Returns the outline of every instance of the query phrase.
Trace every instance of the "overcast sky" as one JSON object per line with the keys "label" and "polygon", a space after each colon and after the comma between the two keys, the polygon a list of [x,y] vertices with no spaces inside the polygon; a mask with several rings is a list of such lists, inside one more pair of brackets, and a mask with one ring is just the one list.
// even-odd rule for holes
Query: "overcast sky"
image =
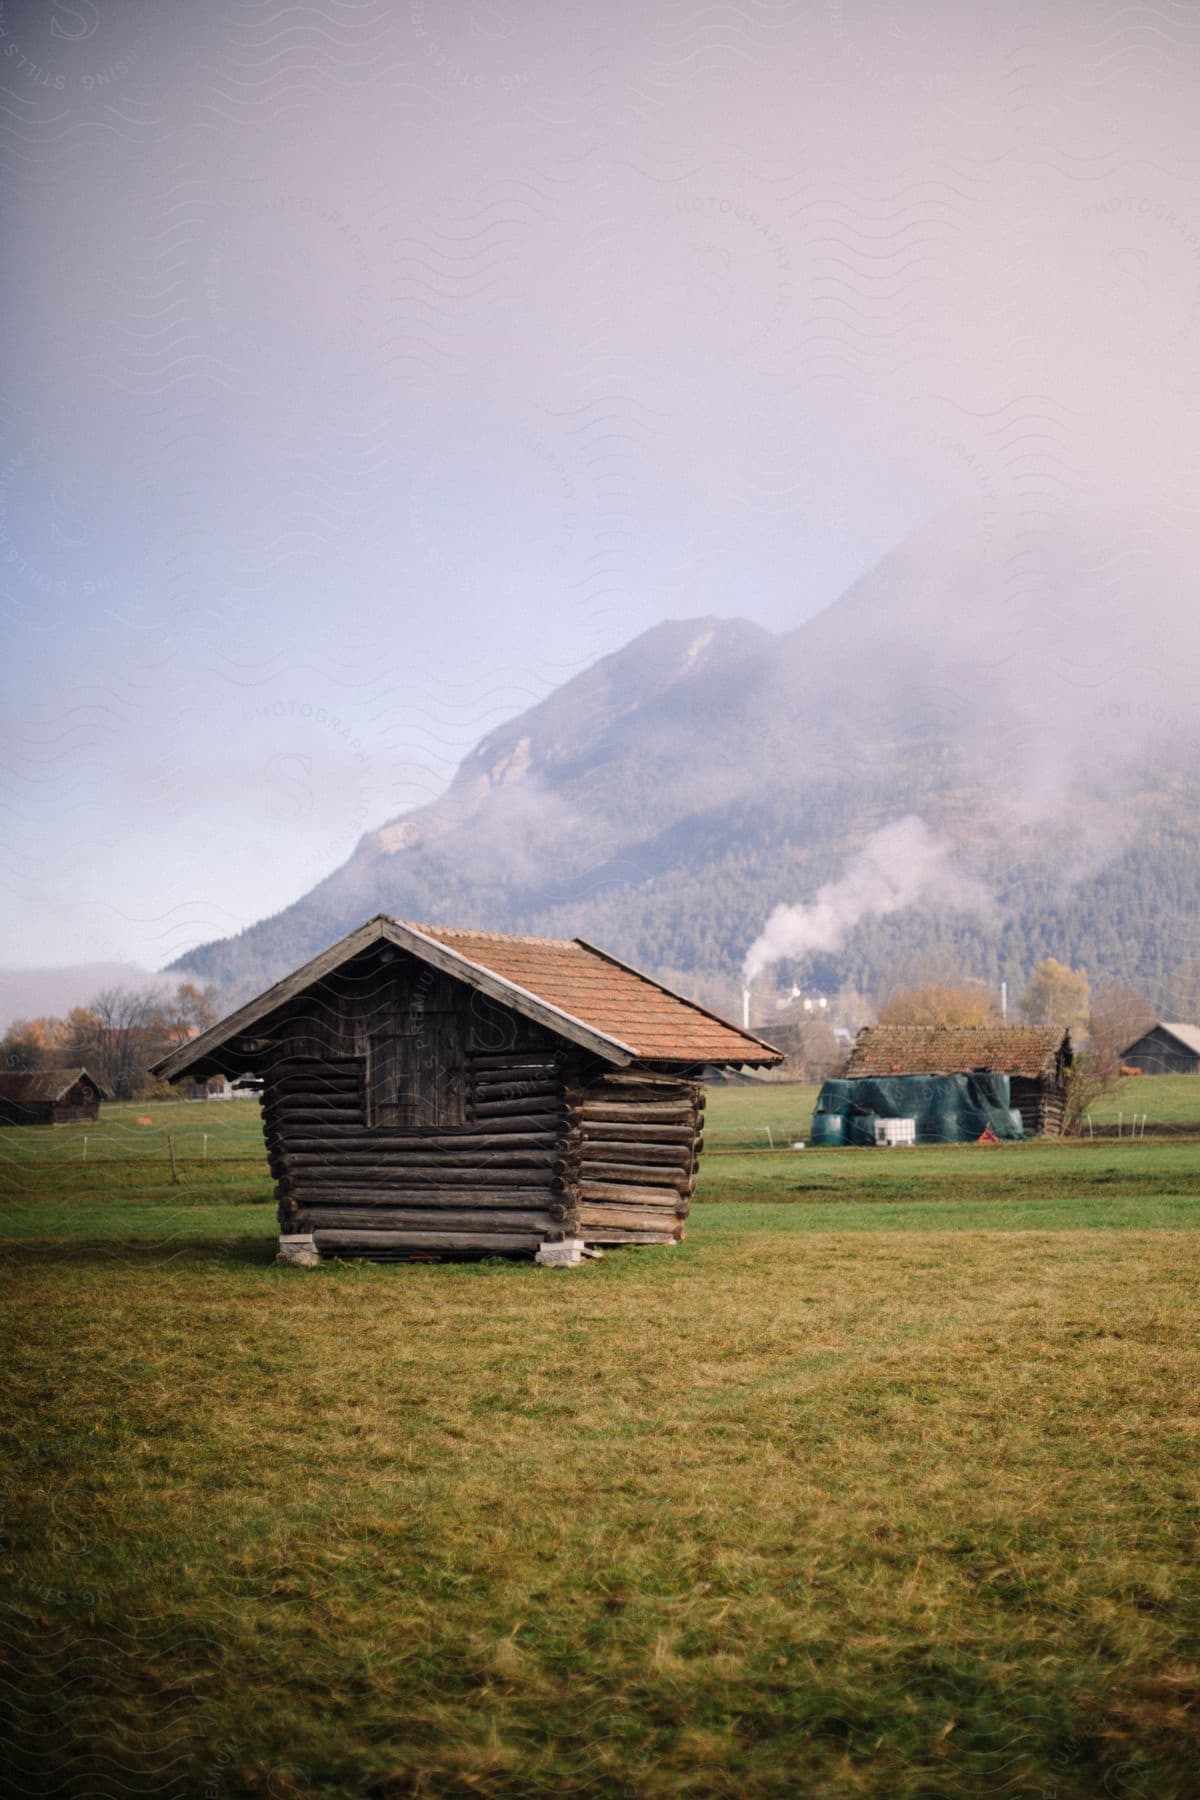
{"label": "overcast sky", "polygon": [[349,855],[360,833],[437,794],[472,741],[589,662],[664,617],[741,613],[783,630],[823,606],[909,530],[964,497],[1011,509],[1098,501],[1175,523],[1192,509],[1200,472],[1200,11],[1194,5],[789,3],[566,5],[519,0],[226,0],[225,5],[7,0],[0,7],[0,118],[7,367],[0,395],[0,564],[4,625],[6,964],[131,958],[149,967],[284,906]]}

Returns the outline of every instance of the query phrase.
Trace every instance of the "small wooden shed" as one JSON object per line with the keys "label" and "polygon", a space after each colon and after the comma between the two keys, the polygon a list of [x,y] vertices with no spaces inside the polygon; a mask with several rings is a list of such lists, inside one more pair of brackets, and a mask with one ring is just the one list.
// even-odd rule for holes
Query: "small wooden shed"
{"label": "small wooden shed", "polygon": [[101,1101],[111,1099],[110,1093],[84,1068],[29,1071],[7,1071],[0,1073],[0,1125],[59,1124],[97,1121]]}
{"label": "small wooden shed", "polygon": [[959,1027],[879,1024],[861,1029],[844,1071],[845,1078],[915,1075],[1003,1074],[1009,1076],[1012,1106],[1020,1111],[1025,1135],[1061,1135],[1066,1091],[1066,1075],[1074,1059],[1069,1032],[1060,1025]]}
{"label": "small wooden shed", "polygon": [[573,1263],[591,1246],[671,1243],[683,1237],[702,1142],[704,1066],[776,1065],[779,1051],[587,943],[408,923],[380,914],[215,1026],[163,1058],[152,1071],[171,1082],[252,1071],[262,1077],[264,1134],[278,1201],[282,1253],[288,1261],[315,1262],[323,1254],[389,1260],[414,1256],[536,1255],[542,1262]]}
{"label": "small wooden shed", "polygon": [[1146,1074],[1200,1074],[1200,1025],[1177,1022],[1158,1022],[1122,1052],[1121,1062]]}

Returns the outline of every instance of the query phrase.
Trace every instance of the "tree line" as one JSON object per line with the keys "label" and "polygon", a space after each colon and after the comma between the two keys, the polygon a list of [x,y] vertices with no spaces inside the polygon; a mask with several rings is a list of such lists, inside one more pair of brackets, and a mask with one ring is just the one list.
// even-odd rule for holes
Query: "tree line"
{"label": "tree line", "polygon": [[[149,1065],[216,1022],[224,1008],[217,988],[185,980],[168,992],[156,987],[110,987],[65,1015],[14,1020],[0,1041],[0,1066],[10,1071],[85,1066],[117,1100],[144,1099],[172,1091],[149,1075]],[[757,1028],[785,1053],[788,1072],[800,1080],[821,1080],[840,1071],[847,1053],[831,1029],[834,1021],[854,1032],[865,1023],[987,1027],[1002,1022],[994,985],[947,969],[944,962],[927,957],[910,984],[893,988],[877,1007],[862,991],[848,986],[837,993],[826,1016],[782,1018]],[[1048,957],[1037,964],[1014,1004],[1014,1018],[1031,1024],[1050,1023],[1070,1028],[1077,1053],[1068,1102],[1068,1126],[1122,1076],[1122,1052],[1155,1021],[1156,1011],[1144,994],[1127,982],[1108,980],[1092,994],[1088,972]],[[725,983],[700,981],[683,970],[670,972],[672,986],[733,1015]],[[1189,970],[1183,983],[1189,1000],[1195,972]],[[1200,1004],[1181,1010],[1184,1017],[1200,1014]]]}
{"label": "tree line", "polygon": [[139,1099],[170,1091],[148,1074],[149,1065],[217,1021],[221,1010],[216,989],[182,980],[171,992],[152,987],[110,987],[98,992],[87,1005],[72,1008],[66,1015],[14,1020],[0,1041],[0,1067],[13,1071],[85,1066],[116,1100]]}

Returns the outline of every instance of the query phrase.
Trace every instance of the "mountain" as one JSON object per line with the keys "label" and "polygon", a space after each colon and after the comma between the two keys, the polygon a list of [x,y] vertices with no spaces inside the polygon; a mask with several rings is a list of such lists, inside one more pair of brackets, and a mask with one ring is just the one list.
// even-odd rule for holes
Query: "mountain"
{"label": "mountain", "polygon": [[1142,986],[1155,1003],[1194,950],[1200,847],[1197,829],[1200,641],[1191,544],[1116,516],[1008,519],[979,506],[956,511],[908,539],[822,614],[783,634],[740,619],[705,618],[659,624],[480,741],[441,798],[365,835],[349,861],[287,910],[171,966],[240,994],[259,988],[373,912],[591,939],[712,999],[734,993],[745,953],[776,904],[810,900],[887,823],[915,816],[942,849],[941,893],[836,930],[837,947],[807,957],[804,978],[883,992],[922,959],[1015,984],[1047,953]]}

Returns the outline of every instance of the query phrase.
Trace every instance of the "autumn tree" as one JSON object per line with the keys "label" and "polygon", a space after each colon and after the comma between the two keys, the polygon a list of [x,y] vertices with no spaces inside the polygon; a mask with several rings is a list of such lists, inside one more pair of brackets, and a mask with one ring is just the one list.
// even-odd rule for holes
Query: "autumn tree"
{"label": "autumn tree", "polygon": [[1027,1021],[1034,1024],[1056,1024],[1078,1031],[1085,1027],[1088,1017],[1089,981],[1084,969],[1072,969],[1053,958],[1047,958],[1035,966],[1027,986],[1018,1003],[1018,1010]]}
{"label": "autumn tree", "polygon": [[[1089,1020],[1089,983],[1085,969],[1072,969],[1051,957],[1037,964],[1018,1006],[1023,1016],[1031,1022],[1064,1026],[1077,1034],[1085,1030]],[[1093,1041],[1087,1049],[1077,1054],[1066,1075],[1066,1094],[1063,1129],[1069,1136],[1081,1132],[1091,1108],[1116,1085],[1119,1078],[1119,1060],[1114,1051],[1109,1035],[1103,1042]],[[1121,1009],[1114,999],[1112,1032],[1120,1031],[1116,1020]],[[1101,1026],[1105,1029],[1105,1015],[1101,1013]]]}
{"label": "autumn tree", "polygon": [[926,981],[919,985],[895,990],[879,1012],[879,1023],[892,1025],[985,1026],[998,1022],[995,1004],[989,989],[970,985],[950,985]]}
{"label": "autumn tree", "polygon": [[30,1071],[51,1067],[60,1061],[66,1038],[64,1022],[54,1017],[44,1016],[29,1020],[13,1020],[0,1043],[0,1063],[5,1069]]}
{"label": "autumn tree", "polygon": [[32,1033],[29,1021],[17,1020],[8,1028],[0,1045],[0,1062],[5,1070],[18,1071],[36,1070],[45,1066],[42,1045]]}
{"label": "autumn tree", "polygon": [[207,1029],[217,1022],[220,1015],[217,1003],[217,989],[210,985],[201,989],[194,982],[186,981],[179,984],[173,996],[162,1001],[159,1010],[164,1031],[171,1042],[181,1043]]}

